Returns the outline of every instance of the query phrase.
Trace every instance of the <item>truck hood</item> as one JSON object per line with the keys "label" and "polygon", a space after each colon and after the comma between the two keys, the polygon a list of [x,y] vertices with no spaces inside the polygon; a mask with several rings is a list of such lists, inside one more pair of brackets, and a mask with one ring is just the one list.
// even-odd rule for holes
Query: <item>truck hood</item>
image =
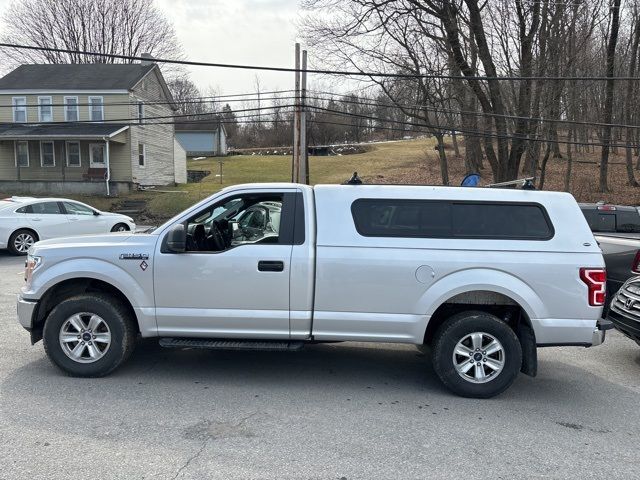
{"label": "truck hood", "polygon": [[[130,232],[123,232],[119,233],[114,233],[95,235],[83,235],[46,240],[37,242],[30,250],[30,254],[37,255],[40,253],[48,252],[69,251],[69,255],[72,256],[79,251],[91,251],[92,256],[100,256],[100,251],[113,251],[114,249],[141,248],[153,249],[157,240],[158,236],[150,234],[133,234]],[[128,253],[123,250],[123,253]]]}

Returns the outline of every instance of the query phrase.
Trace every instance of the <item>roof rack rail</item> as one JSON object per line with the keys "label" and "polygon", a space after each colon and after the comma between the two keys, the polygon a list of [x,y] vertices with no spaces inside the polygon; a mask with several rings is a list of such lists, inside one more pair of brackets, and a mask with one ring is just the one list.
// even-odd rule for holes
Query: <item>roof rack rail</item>
{"label": "roof rack rail", "polygon": [[535,190],[535,187],[533,183],[534,177],[525,177],[525,178],[502,182],[491,184],[486,185],[485,187],[492,188],[498,188],[510,186],[521,186],[522,189],[527,190]]}

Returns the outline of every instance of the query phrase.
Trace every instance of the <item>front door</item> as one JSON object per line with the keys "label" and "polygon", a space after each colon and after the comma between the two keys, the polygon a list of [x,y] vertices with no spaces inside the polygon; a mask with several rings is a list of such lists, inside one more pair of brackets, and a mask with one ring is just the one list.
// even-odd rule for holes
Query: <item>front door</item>
{"label": "front door", "polygon": [[[159,336],[194,336],[216,338],[260,338],[289,339],[289,294],[295,196],[294,190],[272,191],[261,190],[226,197],[203,208],[183,222],[187,231],[187,250],[183,253],[169,253],[164,246],[168,229],[159,241],[154,261],[154,275],[156,314]],[[261,212],[250,225],[243,223],[247,211]]]}
{"label": "front door", "polygon": [[62,202],[66,216],[69,222],[69,235],[108,233],[109,230],[106,219],[100,215],[96,215],[96,211],[87,206],[73,201]]}
{"label": "front door", "polygon": [[105,144],[102,143],[98,144],[90,144],[90,168],[106,168],[105,157],[106,159],[106,148]]}

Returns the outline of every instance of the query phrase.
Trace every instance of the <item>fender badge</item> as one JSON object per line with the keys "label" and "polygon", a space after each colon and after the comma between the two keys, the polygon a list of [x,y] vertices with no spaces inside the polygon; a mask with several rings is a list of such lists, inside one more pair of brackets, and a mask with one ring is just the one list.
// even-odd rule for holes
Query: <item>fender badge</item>
{"label": "fender badge", "polygon": [[143,260],[140,264],[140,268],[144,271],[148,268],[148,264],[144,261]]}
{"label": "fender badge", "polygon": [[145,253],[122,253],[124,254],[120,254],[119,259],[124,260],[145,260],[149,259],[149,255]]}

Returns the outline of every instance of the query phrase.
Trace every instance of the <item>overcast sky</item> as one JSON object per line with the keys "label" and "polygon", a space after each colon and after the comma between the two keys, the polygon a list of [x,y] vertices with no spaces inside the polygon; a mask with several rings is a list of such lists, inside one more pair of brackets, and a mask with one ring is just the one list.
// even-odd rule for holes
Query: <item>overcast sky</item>
{"label": "overcast sky", "polygon": [[[156,5],[165,13],[174,26],[178,37],[189,60],[222,63],[234,63],[281,66],[293,66],[293,47],[296,40],[296,31],[294,23],[298,10],[298,0],[155,0]],[[190,70],[194,82],[203,90],[210,86],[218,89],[220,94],[231,94],[254,91],[256,72],[193,66]],[[262,90],[293,88],[293,73],[258,72]],[[0,0],[0,13],[6,9],[12,0]]]}

